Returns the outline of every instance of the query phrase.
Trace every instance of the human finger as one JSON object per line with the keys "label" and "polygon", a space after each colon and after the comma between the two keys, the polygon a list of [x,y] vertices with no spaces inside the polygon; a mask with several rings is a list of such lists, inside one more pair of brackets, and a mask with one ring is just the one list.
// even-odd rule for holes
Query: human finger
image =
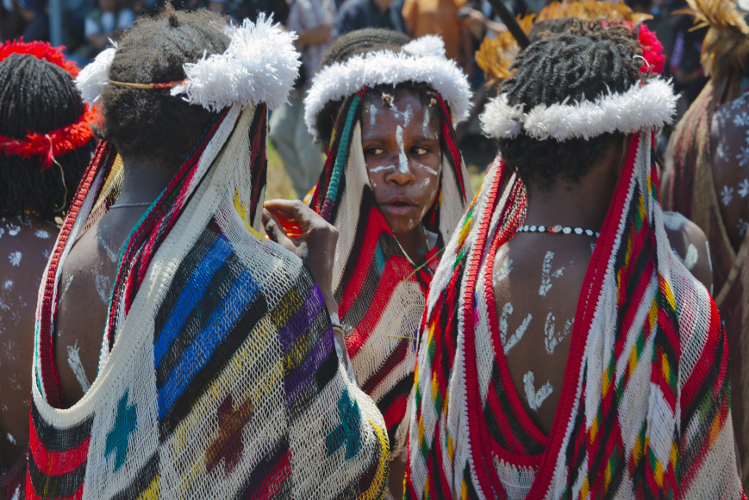
{"label": "human finger", "polygon": [[306,231],[309,226],[315,222],[316,218],[321,218],[314,211],[302,202],[298,200],[270,200],[265,203],[265,208],[273,213],[280,219],[293,222],[299,225],[302,231]]}
{"label": "human finger", "polygon": [[295,246],[287,235],[278,218],[269,211],[264,209],[262,216],[262,223],[270,239],[275,242],[290,250],[293,250]]}

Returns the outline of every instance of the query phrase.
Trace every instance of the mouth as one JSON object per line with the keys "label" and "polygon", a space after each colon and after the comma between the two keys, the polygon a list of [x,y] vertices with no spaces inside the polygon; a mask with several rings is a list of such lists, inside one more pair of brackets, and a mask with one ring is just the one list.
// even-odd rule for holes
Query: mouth
{"label": "mouth", "polygon": [[380,205],[382,210],[390,213],[394,215],[403,215],[407,214],[413,210],[417,207],[416,203],[409,199],[404,197],[394,197],[394,198]]}

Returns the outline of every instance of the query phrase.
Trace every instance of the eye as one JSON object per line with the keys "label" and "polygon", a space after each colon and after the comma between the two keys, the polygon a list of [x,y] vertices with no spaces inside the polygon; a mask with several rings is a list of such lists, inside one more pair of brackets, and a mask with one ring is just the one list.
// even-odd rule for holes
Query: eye
{"label": "eye", "polygon": [[371,147],[364,150],[366,156],[376,156],[381,155],[386,153],[385,149],[384,149],[380,147]]}
{"label": "eye", "polygon": [[412,154],[416,156],[422,156],[427,154],[431,152],[429,148],[424,147],[420,146],[416,146],[411,149]]}

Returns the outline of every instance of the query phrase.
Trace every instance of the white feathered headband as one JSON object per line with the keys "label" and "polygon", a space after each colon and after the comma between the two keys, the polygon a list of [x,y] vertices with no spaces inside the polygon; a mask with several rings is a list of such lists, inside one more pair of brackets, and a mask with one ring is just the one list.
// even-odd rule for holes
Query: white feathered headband
{"label": "white feathered headband", "polygon": [[265,103],[273,110],[284,103],[297,77],[300,64],[299,55],[292,42],[297,38],[296,33],[284,31],[261,13],[255,24],[246,19],[240,26],[225,26],[224,31],[231,39],[228,49],[222,54],[205,55],[197,62],[184,64],[186,80],[174,82],[142,84],[127,82],[116,82],[109,79],[108,72],[116,53],[116,45],[103,51],[95,60],[80,72],[76,82],[85,102],[92,104],[99,101],[105,84],[138,89],[158,89],[169,88],[172,96],[184,95],[186,101],[214,112],[236,104],[244,106]]}
{"label": "white feathered headband", "polygon": [[548,106],[540,105],[525,113],[521,104],[510,106],[506,94],[501,94],[490,102],[480,117],[482,128],[486,135],[499,139],[509,139],[517,137],[521,132],[538,140],[553,138],[560,142],[574,138],[589,139],[606,133],[621,132],[627,134],[671,124],[676,107],[677,98],[670,83],[660,78],[656,78],[635,85],[625,92],[602,94],[592,101],[584,100],[574,104],[561,103]]}
{"label": "white feathered headband", "polygon": [[450,106],[453,122],[456,124],[468,118],[471,106],[472,93],[466,76],[455,62],[446,58],[444,44],[440,36],[428,35],[407,43],[400,52],[385,50],[354,56],[344,62],[332,64],[318,71],[313,78],[311,87],[305,99],[305,123],[315,139],[319,136],[315,126],[315,118],[328,102],[336,101],[354,94],[363,88],[386,84],[396,85],[405,82],[425,83],[437,91]]}

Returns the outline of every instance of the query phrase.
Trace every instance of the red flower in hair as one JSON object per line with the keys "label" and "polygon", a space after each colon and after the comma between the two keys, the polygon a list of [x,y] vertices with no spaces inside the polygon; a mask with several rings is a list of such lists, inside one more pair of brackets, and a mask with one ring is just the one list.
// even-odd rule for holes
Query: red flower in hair
{"label": "red flower in hair", "polygon": [[646,25],[643,23],[639,25],[639,42],[643,51],[642,56],[648,63],[641,66],[640,70],[644,73],[649,69],[658,74],[661,74],[664,68],[665,60],[663,53],[663,47],[661,43],[657,38],[654,32],[650,31]]}
{"label": "red flower in hair", "polygon": [[50,43],[37,41],[27,43],[20,40],[16,40],[0,44],[0,62],[13,53],[33,55],[39,59],[45,60],[62,68],[67,71],[75,78],[78,74],[80,70],[75,62],[66,60],[61,47],[52,47]]}

